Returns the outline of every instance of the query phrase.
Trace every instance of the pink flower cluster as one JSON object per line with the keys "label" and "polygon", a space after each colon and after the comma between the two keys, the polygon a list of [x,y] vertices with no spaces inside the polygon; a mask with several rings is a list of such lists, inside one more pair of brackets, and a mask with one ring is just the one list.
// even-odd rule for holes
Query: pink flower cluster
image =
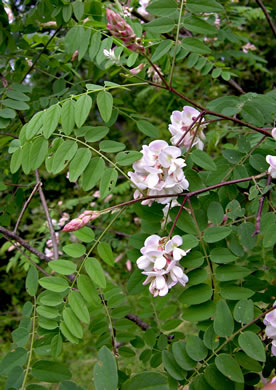
{"label": "pink flower cluster", "polygon": [[[169,126],[169,130],[173,137],[170,139],[171,143],[187,150],[192,146],[196,146],[197,148],[202,150],[204,146],[203,141],[205,137],[202,131],[202,125],[195,136],[197,125],[194,126],[192,130],[188,130],[196,118],[199,118],[200,112],[192,107],[188,106],[184,106],[182,111],[173,111],[171,117],[170,116],[171,123]],[[183,140],[177,145],[183,136],[184,136]]]}
{"label": "pink flower cluster", "polygon": [[275,307],[275,309],[267,314],[266,315],[264,319],[264,323],[266,326],[265,333],[267,336],[268,337],[272,339],[272,348],[271,350],[273,355],[276,356],[276,302],[275,300],[273,307]]}
{"label": "pink flower cluster", "polygon": [[179,264],[180,259],[187,254],[191,250],[185,251],[179,247],[183,242],[181,237],[177,235],[173,236],[172,239],[168,240],[157,235],[150,235],[145,241],[144,246],[141,250],[142,256],[137,259],[137,264],[138,268],[144,270],[142,274],[147,275],[147,277],[143,284],[145,285],[150,283],[149,290],[154,296],[165,296],[171,288],[179,282],[181,284],[185,286],[188,281],[188,278]]}
{"label": "pink flower cluster", "polygon": [[134,32],[131,26],[117,13],[110,9],[106,9],[106,14],[108,23],[107,28],[112,35],[126,43],[127,48],[134,51],[144,51],[143,46],[139,43],[139,39]]}
{"label": "pink flower cluster", "polygon": [[64,227],[62,231],[65,232],[70,232],[75,231],[80,229],[90,222],[99,217],[100,213],[99,211],[86,210],[78,217],[72,220],[67,224]]}
{"label": "pink flower cluster", "polygon": [[[143,156],[140,160],[136,161],[133,165],[134,172],[127,172],[132,181],[138,188],[133,195],[136,200],[142,193],[138,190],[146,191],[146,194],[155,196],[157,195],[176,194],[176,195],[188,189],[189,183],[186,179],[182,168],[186,165],[183,158],[179,158],[181,155],[181,150],[174,146],[169,146],[167,142],[162,140],[156,140],[147,145],[143,145],[141,152]],[[166,204],[172,200],[172,197],[164,197],[155,199],[155,201],[162,204]],[[151,205],[154,200],[150,199],[142,202],[143,205]]]}

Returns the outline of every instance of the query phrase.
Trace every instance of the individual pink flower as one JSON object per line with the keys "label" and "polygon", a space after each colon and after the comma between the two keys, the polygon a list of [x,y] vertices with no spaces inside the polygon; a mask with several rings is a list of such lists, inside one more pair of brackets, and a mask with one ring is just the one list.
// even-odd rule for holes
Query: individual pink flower
{"label": "individual pink flower", "polygon": [[140,6],[137,10],[142,16],[147,17],[149,16],[149,14],[146,9],[146,8],[149,4],[150,0],[139,0],[139,4]]}
{"label": "individual pink flower", "polygon": [[134,75],[139,74],[142,70],[144,68],[145,64],[142,63],[140,64],[136,67],[130,70],[130,73]]}
{"label": "individual pink flower", "polygon": [[167,242],[165,246],[165,253],[170,254],[171,254],[174,260],[179,260],[186,255],[188,251],[184,251],[183,249],[179,248],[177,248],[183,244],[183,240],[182,239],[179,235],[175,235],[172,239]]}
{"label": "individual pink flower", "polygon": [[[200,112],[194,108],[189,106],[184,106],[182,111],[173,111],[173,112],[170,118],[171,122],[169,125],[169,130],[173,137],[170,140],[173,145],[178,145],[181,148],[185,148],[187,151],[191,146],[196,146],[197,148],[202,150],[204,146],[203,141],[205,137],[202,131],[202,125],[199,129],[196,136],[194,137],[196,129],[196,124],[191,131],[189,129],[195,119],[199,117]],[[178,144],[181,139],[185,134],[185,136],[179,145]]]}
{"label": "individual pink flower", "polygon": [[276,127],[272,129],[272,136],[276,141]]}
{"label": "individual pink flower", "polygon": [[[163,74],[160,67],[156,65],[155,64],[155,68],[151,66],[148,68],[147,73],[148,77],[151,78],[154,83],[160,85],[162,84],[162,80],[160,76],[161,74],[163,77]],[[157,68],[158,72],[156,70]]]}
{"label": "individual pink flower", "polygon": [[166,280],[166,278],[162,275],[166,273],[165,272],[164,270],[160,270],[156,271],[142,272],[147,276],[146,280],[143,283],[143,285],[150,283],[149,290],[154,297],[159,296],[165,296],[168,292],[169,289]]}
{"label": "individual pink flower", "polygon": [[268,168],[268,172],[271,176],[272,178],[276,178],[276,156],[268,155],[267,154],[266,159],[267,163],[271,166]]}

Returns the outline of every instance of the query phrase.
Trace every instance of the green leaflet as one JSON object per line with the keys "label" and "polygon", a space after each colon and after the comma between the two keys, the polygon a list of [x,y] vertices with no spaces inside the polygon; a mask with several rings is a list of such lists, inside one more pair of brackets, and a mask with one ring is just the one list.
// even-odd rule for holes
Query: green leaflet
{"label": "green leaflet", "polygon": [[100,242],[97,247],[97,251],[101,259],[107,264],[113,266],[114,264],[114,257],[110,244],[106,242]]}
{"label": "green leaflet", "polygon": [[214,330],[216,334],[220,337],[224,337],[231,336],[233,332],[234,328],[234,322],[231,311],[230,310],[225,300],[221,300],[217,303],[216,308],[216,312],[214,322]]}
{"label": "green leaflet", "polygon": [[70,163],[69,168],[69,179],[72,183],[73,182],[77,181],[80,176],[84,171],[89,163],[90,162],[92,153],[88,148],[79,148],[74,157]]}
{"label": "green leaflet", "polygon": [[59,362],[50,361],[46,360],[40,360],[36,362],[35,362],[33,366],[32,367],[31,375],[35,378],[39,380],[44,382],[44,381],[52,383],[59,382],[70,379],[71,378],[71,374],[69,370],[66,365]]}
{"label": "green leaflet", "polygon": [[77,152],[78,146],[76,142],[71,140],[67,140],[62,142],[56,151],[53,157],[53,160],[52,173],[56,174],[62,171],[66,166],[70,160],[72,160],[76,152]]}
{"label": "green leaflet", "polygon": [[90,316],[86,305],[84,300],[79,292],[75,291],[73,291],[69,294],[68,298],[69,304],[74,313],[77,317],[78,318],[85,323],[88,324],[90,323]]}
{"label": "green leaflet", "polygon": [[38,272],[35,266],[31,265],[28,271],[26,279],[26,289],[29,295],[31,296],[35,296],[37,291],[38,285]]}
{"label": "green leaflet", "polygon": [[61,122],[62,130],[66,135],[70,135],[74,127],[75,123],[75,105],[76,103],[72,100],[68,100],[62,105],[61,114]]}
{"label": "green leaflet", "polygon": [[93,282],[98,286],[102,288],[106,288],[106,281],[103,270],[100,263],[99,263],[97,259],[93,258],[87,258],[85,262],[85,268],[87,273]]}
{"label": "green leaflet", "polygon": [[43,134],[46,139],[49,139],[50,137],[56,129],[60,118],[61,113],[61,109],[59,105],[54,105],[45,111],[44,110],[43,119],[43,125],[42,130]]}
{"label": "green leaflet", "polygon": [[115,358],[112,352],[104,345],[100,350],[98,354],[98,360],[94,367],[93,371],[93,375],[94,383],[96,390],[103,390],[101,389],[110,390],[116,390],[118,383],[118,376],[116,363]]}
{"label": "green leaflet", "polygon": [[92,99],[88,94],[81,96],[77,101],[75,105],[75,111],[74,109],[75,115],[74,113],[75,118],[75,122],[78,128],[80,128],[86,120],[92,106]]}
{"label": "green leaflet", "polygon": [[76,270],[77,266],[72,261],[57,259],[59,260],[54,260],[50,262],[49,263],[49,267],[56,272],[63,275],[68,275],[73,274]]}
{"label": "green leaflet", "polygon": [[72,335],[80,339],[83,337],[83,329],[81,324],[78,318],[74,313],[71,308],[67,307],[66,307],[63,312],[63,317],[65,324],[70,332],[72,333]]}
{"label": "green leaflet", "polygon": [[112,191],[116,184],[118,176],[118,173],[116,169],[114,168],[106,168],[100,182],[100,189],[101,199],[105,198],[111,191],[112,193]]}
{"label": "green leaflet", "polygon": [[104,121],[104,122],[108,122],[110,118],[112,113],[113,103],[113,98],[110,92],[104,91],[102,91],[98,93],[97,98],[97,105],[100,112],[101,116]]}

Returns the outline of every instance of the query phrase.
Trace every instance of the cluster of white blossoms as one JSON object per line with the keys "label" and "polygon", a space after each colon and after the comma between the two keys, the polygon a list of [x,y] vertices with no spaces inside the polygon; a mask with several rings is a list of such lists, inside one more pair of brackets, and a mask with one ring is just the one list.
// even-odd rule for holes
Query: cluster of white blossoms
{"label": "cluster of white blossoms", "polygon": [[267,314],[266,315],[264,319],[264,323],[266,326],[265,333],[267,336],[268,337],[272,339],[272,347],[271,351],[274,356],[276,356],[276,302],[275,300],[273,307],[275,307],[275,309]]}
{"label": "cluster of white blossoms", "polygon": [[145,240],[144,247],[140,249],[142,256],[137,259],[137,264],[138,268],[144,270],[142,274],[146,275],[147,277],[143,284],[145,285],[150,283],[149,290],[154,296],[164,296],[168,293],[169,289],[179,282],[181,285],[185,286],[189,279],[178,262],[190,251],[185,251],[179,247],[183,242],[181,237],[177,235],[173,236],[169,241],[166,237],[162,238],[157,235],[151,235]]}
{"label": "cluster of white blossoms", "polygon": [[[266,159],[267,163],[270,165],[268,171],[272,178],[276,178],[276,156],[268,155],[267,154]],[[272,136],[276,141],[276,127],[272,129]]]}
{"label": "cluster of white blossoms", "polygon": [[[200,112],[194,108],[190,106],[184,106],[182,111],[173,111],[171,117],[170,116],[171,123],[169,126],[169,130],[173,137],[170,139],[171,143],[187,150],[192,146],[196,146],[197,148],[202,150],[204,146],[203,141],[205,137],[202,130],[202,126],[201,125],[197,131],[197,123],[191,130],[190,127],[196,119],[200,117]],[[179,143],[180,139],[182,141]]]}
{"label": "cluster of white blossoms", "polygon": [[[134,172],[128,172],[129,176],[138,189],[134,192],[134,199],[140,198],[141,194],[140,190],[146,192],[146,195],[154,196],[170,194],[178,194],[188,189],[189,183],[186,179],[183,170],[186,165],[184,159],[180,158],[182,150],[174,146],[169,146],[167,142],[162,140],[156,140],[147,145],[143,145],[141,152],[143,156],[140,160],[136,161],[133,165]],[[172,197],[162,197],[160,198],[156,198],[155,201],[162,204],[166,204],[172,200]],[[151,205],[154,199],[150,199],[142,202],[143,205]]]}

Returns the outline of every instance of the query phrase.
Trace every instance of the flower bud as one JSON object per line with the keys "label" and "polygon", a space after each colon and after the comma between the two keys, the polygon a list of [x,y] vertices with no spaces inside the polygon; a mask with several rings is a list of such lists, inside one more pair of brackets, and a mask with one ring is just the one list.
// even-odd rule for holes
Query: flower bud
{"label": "flower bud", "polygon": [[130,70],[130,73],[134,75],[135,75],[141,72],[145,65],[146,64],[141,63],[143,64],[140,64],[136,67]]}

